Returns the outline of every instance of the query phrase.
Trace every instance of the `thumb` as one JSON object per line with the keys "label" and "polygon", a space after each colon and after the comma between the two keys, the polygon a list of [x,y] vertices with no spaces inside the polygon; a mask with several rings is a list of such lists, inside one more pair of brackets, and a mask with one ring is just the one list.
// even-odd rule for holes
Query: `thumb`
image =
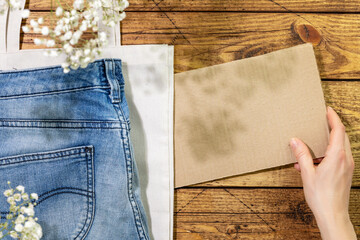
{"label": "thumb", "polygon": [[303,143],[300,139],[294,138],[292,138],[290,142],[291,148],[294,155],[300,166],[301,174],[304,181],[304,177],[307,178],[315,171],[315,167],[314,166],[312,157],[308,148],[305,143]]}

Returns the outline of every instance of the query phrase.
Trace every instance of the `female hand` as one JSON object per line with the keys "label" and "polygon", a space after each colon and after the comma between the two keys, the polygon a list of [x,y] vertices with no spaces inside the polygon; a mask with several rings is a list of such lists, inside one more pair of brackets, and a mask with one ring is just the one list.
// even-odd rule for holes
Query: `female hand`
{"label": "female hand", "polygon": [[356,235],[348,214],[348,208],[350,191],[354,166],[354,161],[352,155],[348,137],[345,132],[345,128],[335,111],[329,106],[326,113],[331,130],[329,144],[326,151],[325,156],[322,160],[317,160],[321,163],[316,166],[308,148],[301,140],[294,138],[290,142],[292,150],[298,162],[294,166],[301,174],[305,198],[315,217],[322,236],[323,240],[340,239],[344,240],[351,239],[356,239]]}

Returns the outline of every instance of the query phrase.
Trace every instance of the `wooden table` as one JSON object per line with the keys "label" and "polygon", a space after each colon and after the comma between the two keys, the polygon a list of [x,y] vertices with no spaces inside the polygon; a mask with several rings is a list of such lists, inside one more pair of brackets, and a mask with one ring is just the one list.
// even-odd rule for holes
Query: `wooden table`
{"label": "wooden table", "polygon": [[[327,104],[333,107],[340,115],[345,125],[351,141],[356,167],[353,179],[349,211],[358,236],[360,236],[360,80],[360,0],[351,0],[347,1],[301,0],[293,1],[285,0],[130,0],[131,5],[127,11],[127,17],[122,23],[122,44],[166,44],[175,45],[175,72],[179,72],[250,57],[308,42],[314,45],[324,93]],[[304,199],[300,176],[291,166],[274,169],[215,181],[179,189],[175,193],[175,216],[174,239],[320,239],[320,235],[314,218]],[[50,8],[50,0],[30,0],[29,8],[33,11],[33,16],[44,15]],[[31,40],[37,35],[29,32],[21,37],[21,48],[35,48]]]}

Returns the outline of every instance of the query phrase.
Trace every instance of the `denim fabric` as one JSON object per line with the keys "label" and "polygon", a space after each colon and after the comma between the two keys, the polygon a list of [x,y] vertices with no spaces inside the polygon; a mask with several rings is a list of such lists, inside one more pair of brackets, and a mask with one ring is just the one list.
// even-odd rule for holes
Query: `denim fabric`
{"label": "denim fabric", "polygon": [[137,171],[130,136],[129,110],[124,92],[124,83],[120,59],[99,59],[84,68],[64,74],[60,66],[0,72],[0,210],[3,223],[9,205],[2,193],[7,187],[7,181],[11,181],[13,187],[23,185],[27,193],[36,192],[39,196],[34,212],[43,230],[43,239],[87,239],[91,240],[130,239],[149,239],[147,221],[140,198]]}

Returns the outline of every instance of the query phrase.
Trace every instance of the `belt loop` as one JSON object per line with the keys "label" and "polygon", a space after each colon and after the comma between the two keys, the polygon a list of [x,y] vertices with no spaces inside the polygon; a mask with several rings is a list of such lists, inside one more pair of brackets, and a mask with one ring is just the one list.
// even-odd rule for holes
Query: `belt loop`
{"label": "belt loop", "polygon": [[121,92],[120,85],[116,77],[115,72],[115,64],[114,59],[104,59],[105,67],[105,71],[107,80],[110,85],[111,88],[110,97],[112,101],[112,103],[120,103],[121,101]]}

